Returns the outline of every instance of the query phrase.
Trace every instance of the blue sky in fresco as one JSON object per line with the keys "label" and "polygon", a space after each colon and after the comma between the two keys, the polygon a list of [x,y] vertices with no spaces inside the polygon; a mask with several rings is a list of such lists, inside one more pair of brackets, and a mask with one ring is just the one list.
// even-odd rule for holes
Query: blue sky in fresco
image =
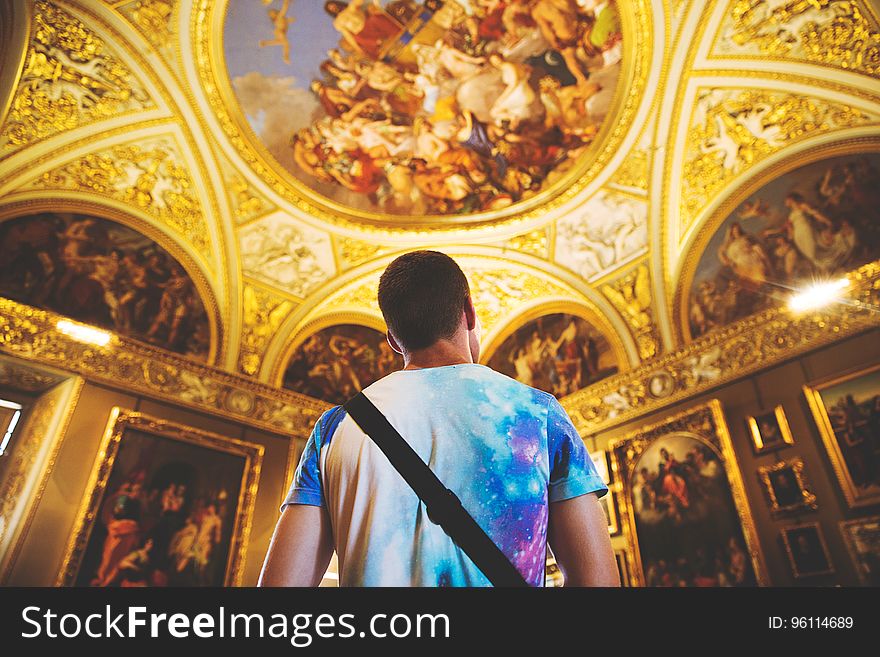
{"label": "blue sky in fresco", "polygon": [[338,44],[340,37],[332,25],[332,18],[323,9],[323,0],[292,0],[287,15],[296,19],[288,28],[288,36],[291,46],[291,65],[283,63],[281,46],[258,48],[259,41],[273,39],[273,27],[268,15],[268,9],[281,9],[282,0],[274,0],[266,7],[261,0],[230,0],[225,23],[223,44],[229,76],[233,79],[256,70],[267,76],[296,77],[296,87],[307,88],[312,79],[320,77],[318,67],[325,58],[327,51]]}

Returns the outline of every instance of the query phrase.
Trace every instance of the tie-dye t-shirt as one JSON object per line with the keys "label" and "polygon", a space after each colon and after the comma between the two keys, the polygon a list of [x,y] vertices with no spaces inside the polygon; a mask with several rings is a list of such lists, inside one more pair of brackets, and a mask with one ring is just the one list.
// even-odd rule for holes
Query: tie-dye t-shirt
{"label": "tie-dye t-shirt", "polygon": [[[601,496],[608,492],[568,416],[554,396],[525,385],[481,364],[463,364],[395,372],[366,387],[364,393],[395,427],[444,484],[458,495],[467,511],[503,551],[531,585],[543,586],[547,543],[548,503],[595,492]],[[490,586],[489,580],[439,526],[429,520],[423,504],[375,444],[344,412],[329,411],[319,420],[306,445],[285,503],[325,506],[329,513],[338,557],[340,586]]]}

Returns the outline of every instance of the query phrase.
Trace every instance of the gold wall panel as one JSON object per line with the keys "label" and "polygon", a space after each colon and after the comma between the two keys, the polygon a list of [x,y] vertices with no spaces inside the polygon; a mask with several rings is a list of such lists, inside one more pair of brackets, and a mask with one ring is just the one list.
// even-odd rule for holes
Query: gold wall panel
{"label": "gold wall panel", "polygon": [[273,388],[115,335],[107,347],[98,347],[76,341],[55,329],[59,315],[0,298],[0,352],[80,374],[85,378],[143,394],[268,430],[292,438],[305,439],[322,411],[326,409],[326,404],[302,395]]}
{"label": "gold wall panel", "polygon": [[253,284],[245,283],[243,290],[243,316],[239,360],[239,369],[242,373],[252,376],[259,373],[265,350],[281,324],[294,307],[294,303]]}
{"label": "gold wall panel", "polygon": [[652,305],[651,279],[648,265],[643,263],[615,280],[602,286],[602,293],[608,298],[630,327],[636,341],[641,359],[648,360],[658,355],[661,349],[661,341],[655,321]]}
{"label": "gold wall panel", "polygon": [[789,92],[758,89],[703,87],[697,89],[683,153],[682,182],[680,209],[682,232],[686,231],[709,203],[732,180],[762,160],[796,142],[836,130],[877,122],[880,117],[843,103],[827,101],[817,96],[807,96]]}
{"label": "gold wall panel", "polygon": [[150,109],[156,106],[143,85],[112,48],[84,23],[56,5],[41,0],[35,4],[31,39],[17,91],[12,100],[8,116],[0,134],[0,160],[23,147],[57,134],[115,116]]}
{"label": "gold wall panel", "polygon": [[30,184],[30,188],[83,192],[105,196],[147,212],[176,233],[199,252],[207,263],[214,263],[207,221],[180,148],[171,135],[136,140],[84,155],[44,173]]}
{"label": "gold wall panel", "polygon": [[716,34],[710,56],[717,59],[722,57],[773,59],[804,62],[837,68],[873,76],[880,72],[880,34],[875,10],[865,0],[789,0],[782,2],[756,2],[752,0],[730,0]]}

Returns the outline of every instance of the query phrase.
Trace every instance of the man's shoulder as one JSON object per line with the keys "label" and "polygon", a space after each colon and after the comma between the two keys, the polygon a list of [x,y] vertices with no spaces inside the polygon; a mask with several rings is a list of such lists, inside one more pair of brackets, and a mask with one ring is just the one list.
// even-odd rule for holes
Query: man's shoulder
{"label": "man's shoulder", "polygon": [[[448,381],[449,379],[476,382],[493,388],[515,392],[517,397],[529,396],[533,402],[544,404],[556,399],[552,394],[525,384],[503,373],[482,364],[470,363],[438,368],[429,368],[433,371],[426,372],[429,376],[424,381],[429,385],[443,380]],[[376,392],[383,391],[398,385],[406,385],[414,381],[398,376],[398,372],[393,372],[366,387],[364,392]]]}

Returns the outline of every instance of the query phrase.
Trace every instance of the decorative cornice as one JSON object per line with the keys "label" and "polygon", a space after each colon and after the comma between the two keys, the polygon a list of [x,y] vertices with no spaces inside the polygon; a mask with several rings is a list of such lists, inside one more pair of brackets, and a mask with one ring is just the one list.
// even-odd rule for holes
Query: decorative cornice
{"label": "decorative cornice", "polygon": [[582,436],[590,435],[702,393],[830,343],[880,326],[880,260],[860,268],[849,275],[851,303],[834,305],[818,311],[796,315],[784,308],[771,309],[710,333],[675,352],[644,364],[638,368],[603,380],[560,401]]}
{"label": "decorative cornice", "polygon": [[270,387],[163,351],[133,340],[114,335],[105,348],[78,342],[56,328],[61,316],[0,297],[0,352],[76,373],[86,379],[126,389],[291,437],[305,439],[327,404],[303,395]]}

